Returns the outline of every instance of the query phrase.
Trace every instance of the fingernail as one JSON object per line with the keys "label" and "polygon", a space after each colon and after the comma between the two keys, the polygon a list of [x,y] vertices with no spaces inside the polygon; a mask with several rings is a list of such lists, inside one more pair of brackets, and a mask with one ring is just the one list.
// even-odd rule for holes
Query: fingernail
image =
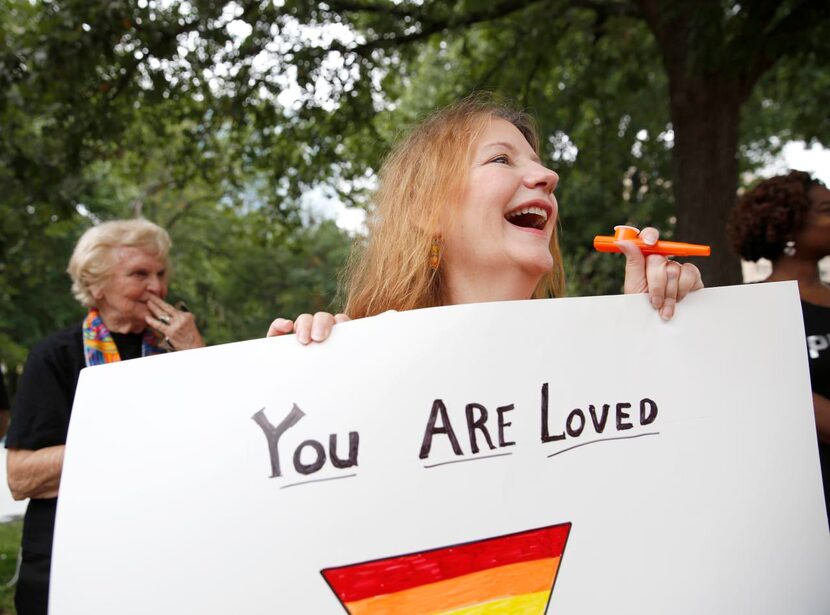
{"label": "fingernail", "polygon": [[674,305],[666,305],[661,311],[660,315],[664,320],[668,321],[673,317],[674,311]]}
{"label": "fingernail", "polygon": [[311,333],[311,339],[317,342],[321,341],[323,334],[322,327],[318,326],[313,326]]}
{"label": "fingernail", "polygon": [[660,297],[656,296],[652,296],[651,298],[651,302],[652,306],[656,309],[659,309],[662,305],[662,301]]}
{"label": "fingernail", "polygon": [[655,244],[657,241],[657,237],[653,232],[649,232],[642,236],[643,241],[647,244],[651,245]]}
{"label": "fingernail", "polygon": [[308,344],[310,341],[308,332],[304,330],[304,331],[299,332],[297,336],[298,341],[302,344]]}

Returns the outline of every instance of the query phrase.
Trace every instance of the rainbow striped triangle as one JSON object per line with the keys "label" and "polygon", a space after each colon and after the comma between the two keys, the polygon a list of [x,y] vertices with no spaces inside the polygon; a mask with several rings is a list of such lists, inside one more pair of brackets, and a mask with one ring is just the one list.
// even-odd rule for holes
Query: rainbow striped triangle
{"label": "rainbow striped triangle", "polygon": [[428,614],[479,615],[487,614],[542,615],[548,606],[572,523],[565,523],[456,545],[322,570],[321,574],[350,615],[411,614]]}

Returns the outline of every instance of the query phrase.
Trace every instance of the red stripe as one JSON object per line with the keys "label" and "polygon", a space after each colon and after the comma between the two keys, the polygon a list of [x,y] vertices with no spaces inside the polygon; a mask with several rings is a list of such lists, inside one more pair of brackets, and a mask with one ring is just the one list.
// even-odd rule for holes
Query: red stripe
{"label": "red stripe", "polygon": [[508,535],[406,555],[387,558],[336,568],[324,569],[322,574],[340,600],[345,603],[380,595],[388,594],[504,565],[546,558],[561,556],[571,527],[571,523],[566,523]]}

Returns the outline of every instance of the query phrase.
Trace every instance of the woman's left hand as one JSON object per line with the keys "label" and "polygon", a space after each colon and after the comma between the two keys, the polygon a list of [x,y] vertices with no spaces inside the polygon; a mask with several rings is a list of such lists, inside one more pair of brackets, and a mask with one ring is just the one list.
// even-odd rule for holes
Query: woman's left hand
{"label": "woman's left hand", "polygon": [[147,303],[152,315],[145,318],[147,324],[164,335],[164,345],[170,350],[176,351],[204,347],[205,343],[197,327],[194,316],[190,312],[179,310],[156,296],[151,296]]}
{"label": "woman's left hand", "polygon": [[[688,293],[704,287],[699,269],[695,265],[673,261],[661,255],[644,255],[633,242],[623,240],[616,242],[626,259],[624,290],[625,294],[648,293],[652,305],[664,320],[670,320],[674,314],[676,306]],[[647,245],[652,245],[659,240],[659,232],[656,228],[648,227],[640,232],[639,236]]]}

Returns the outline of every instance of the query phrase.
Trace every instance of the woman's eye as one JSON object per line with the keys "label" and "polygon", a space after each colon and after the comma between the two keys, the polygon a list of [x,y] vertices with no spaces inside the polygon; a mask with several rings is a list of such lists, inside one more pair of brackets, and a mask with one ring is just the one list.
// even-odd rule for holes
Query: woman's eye
{"label": "woman's eye", "polygon": [[501,164],[509,164],[509,160],[508,156],[504,155],[500,155],[491,159],[491,162]]}

